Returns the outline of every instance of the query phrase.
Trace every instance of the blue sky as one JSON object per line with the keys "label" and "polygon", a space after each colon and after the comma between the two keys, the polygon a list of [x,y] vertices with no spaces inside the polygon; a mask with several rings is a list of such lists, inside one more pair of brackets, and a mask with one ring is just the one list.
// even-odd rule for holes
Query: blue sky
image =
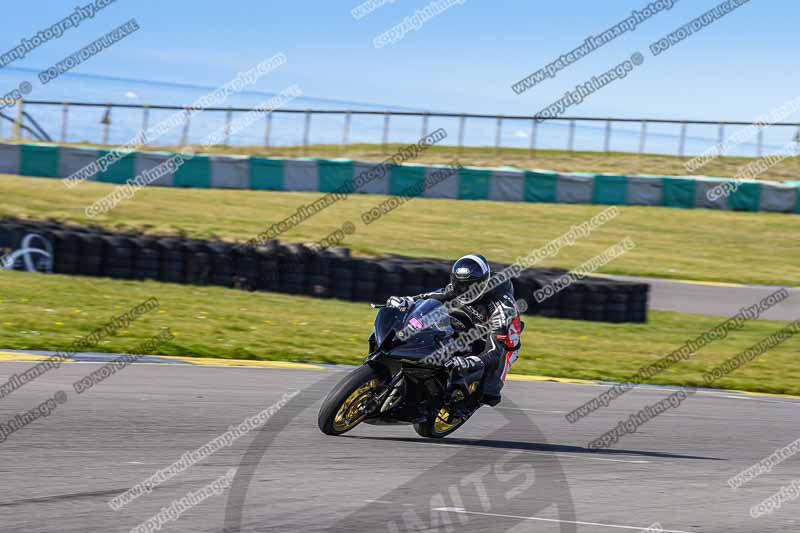
{"label": "blue sky", "polygon": [[[217,86],[279,51],[287,55],[288,63],[259,82],[258,89],[276,92],[296,82],[307,96],[418,109],[532,115],[581,83],[640,51],[646,61],[625,79],[616,81],[570,110],[570,115],[748,120],[800,95],[797,42],[800,2],[787,0],[754,0],[655,58],[647,46],[719,3],[715,0],[678,0],[672,9],[659,14],[521,96],[512,92],[510,85],[628,16],[633,9],[641,9],[651,0],[565,0],[554,2],[469,0],[453,6],[391,46],[375,49],[372,39],[430,3],[424,0],[397,0],[356,21],[350,13],[360,0],[267,2],[252,0],[191,0],[119,0],[80,26],[45,44],[8,68],[44,69],[134,16],[142,29],[76,68],[73,73]],[[0,50],[6,51],[24,38],[58,21],[86,0],[30,0],[4,7],[6,30],[0,38]],[[36,98],[61,97],[55,82],[36,90]],[[69,94],[74,101],[91,99],[81,94]]]}

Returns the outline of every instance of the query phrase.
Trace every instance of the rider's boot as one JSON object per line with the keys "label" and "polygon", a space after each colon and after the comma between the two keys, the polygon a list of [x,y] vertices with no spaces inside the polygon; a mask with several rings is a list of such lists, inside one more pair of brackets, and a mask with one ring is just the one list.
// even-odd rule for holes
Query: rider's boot
{"label": "rider's boot", "polygon": [[452,406],[452,410],[453,416],[461,418],[466,418],[472,415],[481,405],[481,401],[476,399],[474,396],[472,396]]}
{"label": "rider's boot", "polygon": [[499,404],[501,400],[501,395],[490,395],[484,394],[481,400],[482,404],[491,406],[495,406]]}

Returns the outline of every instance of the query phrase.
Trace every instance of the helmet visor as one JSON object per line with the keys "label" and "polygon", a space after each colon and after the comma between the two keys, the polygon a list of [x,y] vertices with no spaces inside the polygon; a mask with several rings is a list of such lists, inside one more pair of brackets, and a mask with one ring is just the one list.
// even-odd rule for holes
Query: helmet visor
{"label": "helmet visor", "polygon": [[453,288],[458,300],[465,304],[469,304],[479,299],[484,294],[489,280],[452,280]]}

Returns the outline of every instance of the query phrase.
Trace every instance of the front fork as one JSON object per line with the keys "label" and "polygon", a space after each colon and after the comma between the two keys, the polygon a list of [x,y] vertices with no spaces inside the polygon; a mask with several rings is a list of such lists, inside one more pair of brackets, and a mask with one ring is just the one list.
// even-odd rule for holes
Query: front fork
{"label": "front fork", "polygon": [[382,414],[394,407],[402,400],[405,380],[402,370],[399,370],[392,378],[381,393],[372,398],[368,405],[368,410],[373,413]]}

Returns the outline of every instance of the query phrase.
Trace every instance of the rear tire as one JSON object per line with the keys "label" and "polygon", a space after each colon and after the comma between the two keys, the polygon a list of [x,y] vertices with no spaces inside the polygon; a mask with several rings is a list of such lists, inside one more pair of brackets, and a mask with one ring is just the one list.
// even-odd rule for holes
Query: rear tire
{"label": "rear tire", "polygon": [[354,428],[365,418],[359,414],[358,409],[362,402],[368,400],[380,384],[380,377],[376,371],[368,365],[362,365],[352,371],[340,381],[323,402],[318,414],[318,425],[320,430],[327,435],[341,435]]}
{"label": "rear tire", "polygon": [[452,424],[448,424],[443,417],[449,415],[449,411],[442,413],[448,409],[443,407],[434,419],[421,423],[415,423],[414,428],[417,434],[426,438],[442,438],[452,433],[461,427],[469,418],[469,416],[457,420]]}

